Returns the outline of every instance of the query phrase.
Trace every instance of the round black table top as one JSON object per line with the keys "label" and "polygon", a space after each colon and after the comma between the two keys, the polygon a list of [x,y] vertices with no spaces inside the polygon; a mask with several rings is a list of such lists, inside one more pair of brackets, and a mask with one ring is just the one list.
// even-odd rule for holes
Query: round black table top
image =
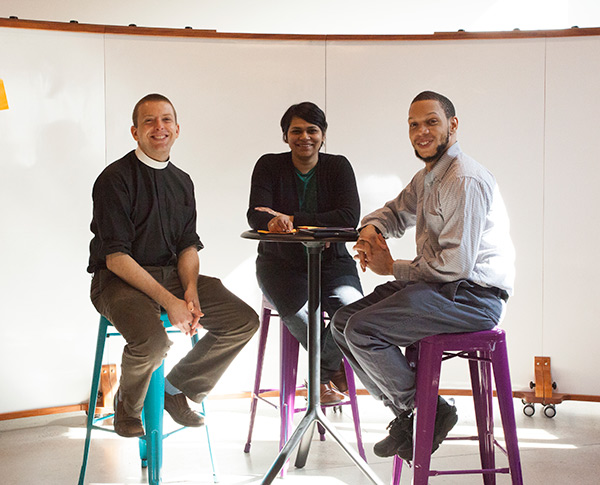
{"label": "round black table top", "polygon": [[268,242],[306,243],[348,242],[352,242],[358,240],[358,233],[355,231],[340,230],[322,231],[313,234],[308,232],[298,231],[294,233],[283,233],[261,232],[254,230],[243,231],[241,235],[242,238]]}

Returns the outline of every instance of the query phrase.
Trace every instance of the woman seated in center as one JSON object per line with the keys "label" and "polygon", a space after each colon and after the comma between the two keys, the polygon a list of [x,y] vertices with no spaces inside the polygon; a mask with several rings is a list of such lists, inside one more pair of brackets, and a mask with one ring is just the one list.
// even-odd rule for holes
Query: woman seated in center
{"label": "woman seated in center", "polygon": [[[299,226],[346,227],[356,228],[360,216],[360,204],[354,172],[348,160],[343,155],[335,155],[319,152],[326,137],[327,123],[324,112],[310,101],[290,106],[281,119],[283,140],[290,147],[290,151],[276,154],[265,154],[257,161],[252,175],[250,199],[247,217],[252,229],[283,233],[292,231]],[[272,303],[292,335],[306,348],[308,317],[307,288],[307,256],[303,244],[259,242],[256,266],[258,283],[266,299]],[[322,252],[322,273],[321,288],[322,308],[331,318],[339,308],[362,298],[362,290],[355,262],[347,251],[345,243],[332,243]],[[341,352],[335,343],[328,324],[322,332],[321,347],[321,376],[320,395],[322,404],[335,404],[344,400],[347,387]]]}

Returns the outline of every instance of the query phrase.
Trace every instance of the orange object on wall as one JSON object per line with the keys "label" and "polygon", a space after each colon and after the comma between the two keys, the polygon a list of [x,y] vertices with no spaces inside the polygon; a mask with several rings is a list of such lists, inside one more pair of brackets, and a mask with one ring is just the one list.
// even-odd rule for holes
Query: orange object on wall
{"label": "orange object on wall", "polygon": [[1,78],[0,81],[0,110],[8,109],[9,108],[6,94],[3,80]]}

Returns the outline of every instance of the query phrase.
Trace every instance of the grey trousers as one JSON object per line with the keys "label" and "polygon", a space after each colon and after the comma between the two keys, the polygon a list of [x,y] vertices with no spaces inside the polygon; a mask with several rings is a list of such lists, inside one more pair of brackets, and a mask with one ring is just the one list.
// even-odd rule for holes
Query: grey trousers
{"label": "grey trousers", "polygon": [[444,284],[419,282],[413,283],[394,281],[378,286],[373,292],[362,299],[338,310],[333,319],[333,336],[363,384],[373,397],[381,401],[397,415],[406,410],[414,408],[415,384],[415,373],[400,348],[409,346],[427,336],[445,333],[471,332],[492,329],[501,319],[505,305],[499,295],[499,290],[484,288],[464,280]]}
{"label": "grey trousers", "polygon": [[[134,417],[140,415],[152,373],[160,366],[172,344],[160,319],[161,308],[156,302],[142,292],[132,287],[108,270],[99,270],[93,277],[91,288],[91,299],[96,309],[110,321],[126,340],[121,366],[120,390],[126,412]],[[258,329],[258,317],[253,309],[224,287],[219,279],[201,275],[198,279],[198,291],[201,308],[205,316],[199,321],[207,332],[182,360],[175,365],[167,377],[170,382],[192,400],[199,402],[210,392],[231,362]],[[178,298],[183,298],[183,292],[176,267],[144,267],[157,281]]]}

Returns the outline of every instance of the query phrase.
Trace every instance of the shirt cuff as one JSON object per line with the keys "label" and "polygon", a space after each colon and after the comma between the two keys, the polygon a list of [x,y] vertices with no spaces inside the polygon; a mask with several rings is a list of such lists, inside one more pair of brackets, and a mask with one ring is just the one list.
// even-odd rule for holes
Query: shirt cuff
{"label": "shirt cuff", "polygon": [[178,254],[185,249],[189,247],[195,247],[197,251],[203,250],[204,246],[197,235],[198,234],[191,234],[181,240],[178,244],[176,250]]}
{"label": "shirt cuff", "polygon": [[385,227],[378,222],[374,221],[369,221],[365,222],[363,221],[362,225],[358,228],[358,232],[362,231],[366,226],[370,225],[374,226],[374,227],[378,233],[383,235],[385,239],[386,235]]}
{"label": "shirt cuff", "polygon": [[112,240],[108,241],[102,241],[100,250],[99,255],[104,260],[108,255],[120,252],[128,255],[132,256],[131,248],[131,244],[125,241]]}
{"label": "shirt cuff", "polygon": [[410,275],[411,271],[411,262],[404,260],[395,260],[393,264],[393,275],[396,280],[405,281],[411,281]]}

